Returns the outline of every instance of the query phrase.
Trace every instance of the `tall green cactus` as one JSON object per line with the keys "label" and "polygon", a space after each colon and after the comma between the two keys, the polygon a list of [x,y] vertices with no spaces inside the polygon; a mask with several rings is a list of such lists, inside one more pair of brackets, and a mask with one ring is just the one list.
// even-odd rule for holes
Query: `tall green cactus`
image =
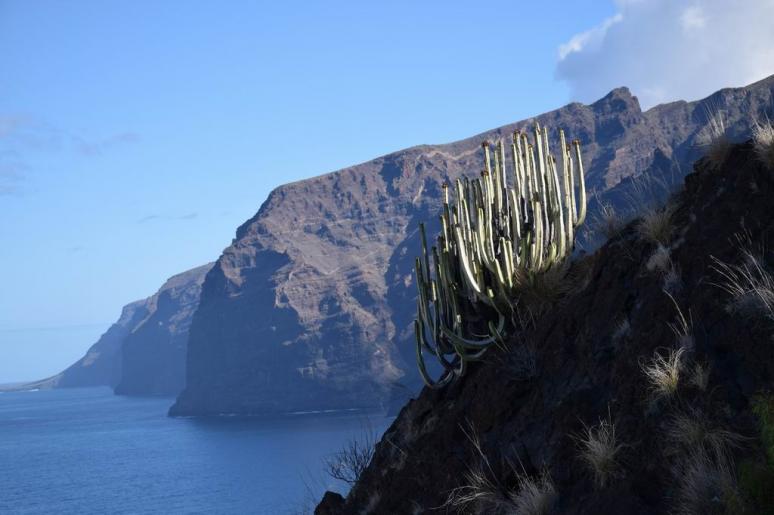
{"label": "tall green cactus", "polygon": [[[444,184],[444,203],[440,217],[441,231],[434,246],[428,249],[424,224],[420,224],[422,251],[415,264],[418,292],[418,305],[415,326],[418,368],[425,382],[432,387],[441,387],[463,374],[468,363],[480,359],[490,346],[503,338],[512,329],[519,289],[536,275],[564,262],[572,254],[576,230],[586,217],[586,193],[579,141],[575,140],[567,146],[563,130],[559,132],[561,152],[559,167],[549,148],[548,130],[536,124],[531,141],[526,132],[515,131],[510,146],[511,171],[506,172],[506,150],[501,140],[492,150],[488,142],[483,143],[484,169],[478,179],[457,178],[454,199],[450,201],[449,186]],[[439,380],[432,380],[425,364],[424,353],[434,354],[444,370]]]}

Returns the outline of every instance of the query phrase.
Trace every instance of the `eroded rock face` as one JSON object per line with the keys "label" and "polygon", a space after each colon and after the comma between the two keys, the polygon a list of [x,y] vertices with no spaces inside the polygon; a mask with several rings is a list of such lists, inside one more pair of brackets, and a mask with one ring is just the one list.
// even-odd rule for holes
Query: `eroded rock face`
{"label": "eroded rock face", "polygon": [[442,184],[482,169],[481,142],[509,137],[514,128],[528,128],[536,121],[553,128],[563,127],[570,137],[581,139],[593,215],[600,199],[622,204],[635,184],[632,179],[645,175],[672,185],[681,179],[701,152],[709,127],[708,113],[720,111],[732,138],[749,134],[753,116],[772,115],[774,77],[742,89],[723,90],[700,102],[676,102],[641,112],[637,99],[625,88],[617,89],[592,105],[575,104],[451,144],[417,146],[323,176],[282,186],[273,191],[255,216],[238,229],[234,243],[225,250],[204,283],[201,304],[192,322],[187,365],[187,386],[171,410],[172,414],[214,415],[224,413],[258,414],[262,413],[379,406],[401,382],[409,392],[417,387],[411,326],[415,308],[415,287],[412,276],[413,260],[418,251],[418,222],[435,220],[440,207]]}
{"label": "eroded rock face", "polygon": [[153,296],[125,305],[118,321],[111,326],[87,352],[85,356],[62,372],[50,378],[16,387],[20,389],[107,386],[115,389],[116,394],[131,395],[176,395],[183,389],[185,377],[185,360],[188,332],[192,316],[197,306],[204,277],[211,267],[211,263],[171,277]]}
{"label": "eroded rock face", "polygon": [[[571,292],[501,349],[493,349],[460,380],[440,390],[424,389],[417,399],[408,403],[382,438],[369,465],[346,498],[328,491],[315,514],[495,513],[490,504],[469,505],[460,510],[445,503],[455,489],[471,484],[465,475],[482,462],[469,437],[475,433],[492,468],[483,468],[489,481],[498,483],[505,492],[519,492],[517,473],[536,477],[548,473],[556,490],[553,514],[633,514],[771,512],[762,488],[742,472],[766,467],[758,421],[750,409],[757,395],[771,392],[774,375],[773,321],[767,309],[733,309],[739,304],[717,284],[723,282],[716,259],[733,265],[749,264],[738,243],[749,240],[761,267],[774,272],[774,253],[755,250],[774,236],[774,168],[761,164],[750,144],[736,146],[721,167],[702,159],[677,196],[668,247],[668,270],[652,266],[657,246],[631,224],[594,254],[576,260],[570,273]],[[616,444],[621,445],[616,464],[604,486],[595,485],[593,470],[579,457],[580,442],[584,429],[606,419],[615,424]],[[656,398],[643,370],[658,352],[663,356],[682,347],[677,389],[671,398]],[[743,435],[744,445],[726,435],[721,462],[740,472],[735,480],[727,479],[725,491],[713,482],[724,466],[696,460],[709,450],[708,434]],[[675,429],[675,416],[697,421],[702,433]],[[675,332],[682,313],[688,323],[688,332]],[[697,365],[708,374],[699,381]]]}

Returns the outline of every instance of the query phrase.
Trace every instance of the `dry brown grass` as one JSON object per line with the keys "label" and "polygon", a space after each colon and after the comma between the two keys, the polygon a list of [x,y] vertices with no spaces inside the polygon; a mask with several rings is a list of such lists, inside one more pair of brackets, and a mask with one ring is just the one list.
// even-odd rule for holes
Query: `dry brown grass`
{"label": "dry brown grass", "polygon": [[594,475],[595,482],[598,487],[605,487],[609,481],[620,473],[621,465],[619,459],[619,453],[624,446],[617,441],[615,424],[609,419],[601,419],[596,426],[585,426],[581,434],[577,438],[580,449],[580,457],[589,467]]}
{"label": "dry brown grass", "polygon": [[754,252],[749,248],[742,247],[742,263],[738,265],[726,263],[713,257],[715,270],[721,277],[721,281],[715,284],[731,295],[726,307],[730,313],[737,313],[747,318],[762,317],[774,321],[774,275],[767,268],[762,257],[763,251],[759,253]]}
{"label": "dry brown grass", "polygon": [[680,469],[676,470],[677,490],[675,498],[675,513],[682,515],[724,515],[729,513],[732,506],[738,506],[739,500],[736,484],[730,465],[722,460],[718,461],[702,450],[698,450],[689,456]]}
{"label": "dry brown grass", "polygon": [[647,363],[641,364],[641,369],[646,376],[650,384],[651,392],[655,400],[663,398],[670,399],[677,393],[680,383],[680,379],[683,366],[683,358],[685,351],[684,347],[677,349],[669,349],[665,354],[657,350],[654,354],[653,358]]}
{"label": "dry brown grass", "polygon": [[637,225],[638,232],[643,239],[650,241],[665,247],[668,245],[674,230],[673,218],[676,208],[674,203],[669,202],[661,207],[654,207],[645,209],[642,213],[640,222]]}
{"label": "dry brown grass", "polygon": [[[469,427],[464,433],[473,446],[473,461],[464,476],[464,483],[450,492],[444,507],[463,513],[530,515],[549,515],[556,501],[557,494],[549,474],[545,471],[537,477],[531,477],[523,471],[519,472],[511,462],[505,461],[505,470],[497,472],[482,447],[479,437],[473,428]],[[516,476],[516,488],[508,488],[503,482],[501,476],[504,471]]]}

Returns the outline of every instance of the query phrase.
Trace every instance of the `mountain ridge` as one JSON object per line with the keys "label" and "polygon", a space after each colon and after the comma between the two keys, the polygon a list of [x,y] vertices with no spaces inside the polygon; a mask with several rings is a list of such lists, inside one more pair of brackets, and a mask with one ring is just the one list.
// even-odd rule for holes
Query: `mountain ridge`
{"label": "mountain ridge", "polygon": [[633,188],[631,179],[646,176],[672,185],[683,177],[712,136],[710,114],[721,113],[732,140],[748,134],[752,126],[748,111],[761,119],[774,116],[774,76],[743,88],[725,88],[700,101],[669,103],[643,111],[628,88],[618,88],[591,105],[572,103],[555,110],[447,144],[413,146],[350,167],[274,188],[256,214],[239,227],[231,245],[225,249],[204,282],[201,302],[192,322],[186,370],[186,387],[170,411],[172,415],[260,414],[302,410],[383,406],[398,383],[407,383],[409,392],[419,385],[413,366],[413,337],[410,326],[415,308],[411,269],[418,248],[416,228],[420,221],[433,220],[440,207],[442,184],[482,168],[477,149],[482,141],[508,137],[515,128],[526,128],[536,121],[555,130],[561,126],[570,137],[581,139],[593,218],[603,202],[619,203]]}

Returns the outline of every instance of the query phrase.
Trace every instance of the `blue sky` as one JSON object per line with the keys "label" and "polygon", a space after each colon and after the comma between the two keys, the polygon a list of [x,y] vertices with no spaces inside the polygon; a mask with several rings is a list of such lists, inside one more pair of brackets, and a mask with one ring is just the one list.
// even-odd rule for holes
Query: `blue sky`
{"label": "blue sky", "polygon": [[[53,374],[79,357],[118,316],[123,304],[152,294],[171,275],[217,258],[239,224],[254,214],[271,189],[283,183],[318,175],[412,145],[452,141],[560,106],[571,100],[589,101],[632,78],[646,81],[637,70],[618,74],[612,49],[604,44],[609,34],[636,17],[630,14],[647,0],[539,2],[492,1],[485,3],[444,1],[208,2],[0,0],[0,270],[0,382],[26,380]],[[694,93],[692,89],[669,84],[652,88],[652,97]],[[674,13],[678,33],[689,5]],[[748,77],[739,71],[735,77],[740,86]],[[713,20],[708,4],[704,22]],[[625,32],[648,29],[636,25]],[[599,71],[603,80],[590,80]]]}

